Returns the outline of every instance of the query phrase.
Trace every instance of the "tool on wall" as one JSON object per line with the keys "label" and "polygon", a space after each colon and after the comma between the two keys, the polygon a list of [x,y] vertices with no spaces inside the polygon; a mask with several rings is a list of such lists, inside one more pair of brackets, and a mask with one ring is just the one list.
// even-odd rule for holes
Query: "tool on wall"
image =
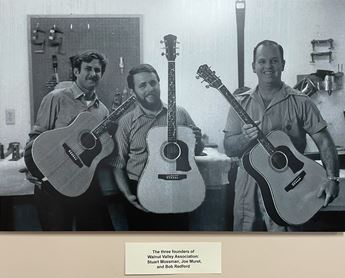
{"label": "tool on wall", "polygon": [[45,51],[45,46],[46,42],[45,35],[46,32],[39,27],[39,23],[37,22],[35,29],[34,28],[32,32],[31,41],[32,45],[39,46],[41,48],[34,50],[34,53],[39,54],[43,54]]}
{"label": "tool on wall", "polygon": [[111,108],[112,110],[116,110],[122,103],[123,102],[123,98],[122,94],[119,89],[120,88],[116,88],[114,94]]}
{"label": "tool on wall", "polygon": [[310,54],[311,56],[311,63],[315,63],[315,57],[328,56],[329,62],[330,64],[333,60],[332,55],[332,51],[327,51],[329,52],[314,52]]}
{"label": "tool on wall", "polygon": [[0,159],[4,159],[5,158],[4,151],[4,145],[0,143]]}
{"label": "tool on wall", "polygon": [[119,61],[119,66],[121,75],[122,74],[124,73],[124,61],[122,56],[120,56]]}
{"label": "tool on wall", "polygon": [[313,95],[316,91],[326,91],[330,96],[334,90],[338,90],[342,88],[343,78],[344,75],[342,71],[339,71],[341,65],[338,65],[338,72],[327,70],[318,69],[315,73],[312,73],[303,77],[294,87],[294,89],[298,89],[303,93],[309,96]]}
{"label": "tool on wall", "polygon": [[314,75],[316,74],[310,74],[304,78],[294,86],[294,89],[296,89],[300,91],[310,97],[311,96],[318,91],[318,82],[322,81],[322,79],[316,76]]}
{"label": "tool on wall", "polygon": [[[311,56],[311,63],[315,63],[315,58],[319,57],[328,56],[329,62],[330,63],[333,61],[332,56],[332,51],[331,51],[334,47],[334,40],[330,38],[330,39],[315,40],[315,39],[311,41],[312,47],[312,51],[314,51],[310,54]],[[316,46],[324,46],[325,44],[328,45],[329,43],[328,51],[315,51]]]}
{"label": "tool on wall", "polygon": [[332,39],[316,40],[315,39],[311,41],[312,46],[312,50],[315,51],[315,46],[318,45],[329,44],[329,48],[327,49],[332,49],[334,48],[333,45],[334,40]]}
{"label": "tool on wall", "polygon": [[51,90],[55,88],[55,86],[59,83],[58,66],[58,62],[57,57],[56,55],[52,55],[52,62],[53,74],[51,78],[47,83],[46,81],[46,87]]}
{"label": "tool on wall", "polygon": [[237,0],[235,3],[236,12],[237,30],[237,39],[238,61],[238,88],[243,88],[244,86],[244,39],[245,17],[245,10],[246,6],[244,0]]}
{"label": "tool on wall", "polygon": [[62,52],[63,38],[63,34],[65,34],[54,24],[52,28],[49,30],[49,34],[48,38],[49,46],[53,47],[57,47],[58,49],[57,53],[60,54],[65,54],[63,53]]}

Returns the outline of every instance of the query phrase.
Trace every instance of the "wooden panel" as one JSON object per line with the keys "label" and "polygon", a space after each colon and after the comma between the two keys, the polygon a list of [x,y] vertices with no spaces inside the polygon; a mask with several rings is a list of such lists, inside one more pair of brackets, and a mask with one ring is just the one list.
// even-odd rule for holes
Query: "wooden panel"
{"label": "wooden panel", "polygon": [[[31,66],[31,76],[32,118],[32,125],[36,117],[37,111],[42,99],[51,89],[47,88],[46,83],[53,77],[52,55],[57,55],[58,71],[60,81],[70,80],[71,76],[71,69],[69,61],[69,57],[80,51],[91,49],[95,49],[105,54],[109,61],[107,68],[102,81],[97,89],[98,95],[108,108],[110,108],[113,100],[114,92],[117,90],[121,92],[126,88],[126,77],[129,69],[140,62],[140,51],[141,47],[140,30],[141,16],[115,17],[61,17],[31,16],[29,20],[30,22],[30,39],[31,41],[32,32],[39,23],[39,28],[47,33],[40,33],[38,41],[46,40],[44,53],[35,53],[35,51],[42,49],[42,46],[31,44],[30,52]],[[62,47],[51,46],[48,39],[49,31],[54,25],[64,33],[58,35],[62,37]],[[122,74],[119,65],[122,56],[125,68]]]}

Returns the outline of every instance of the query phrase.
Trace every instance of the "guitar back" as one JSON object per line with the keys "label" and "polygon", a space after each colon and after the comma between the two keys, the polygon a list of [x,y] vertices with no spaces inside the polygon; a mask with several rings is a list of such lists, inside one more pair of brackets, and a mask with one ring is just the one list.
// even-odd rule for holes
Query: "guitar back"
{"label": "guitar back", "polygon": [[36,138],[33,144],[32,149],[33,160],[42,173],[57,191],[66,196],[73,197],[80,195],[88,189],[93,178],[95,170],[100,160],[109,155],[112,151],[114,147],[114,142],[108,133],[104,133],[99,137],[99,141],[95,148],[87,148],[81,143],[84,134],[88,133],[91,129],[99,123],[98,119],[88,112],[83,112],[67,127],[46,131]]}
{"label": "guitar back", "polygon": [[297,151],[293,145],[289,137],[282,131],[272,131],[267,137],[275,147],[282,146],[286,146],[292,152],[292,156],[298,163],[302,162],[301,168],[295,169],[295,173],[292,171],[293,167],[288,167],[277,171],[270,162],[270,158],[265,149],[259,144],[255,145],[243,158],[243,165],[250,175],[258,182],[264,201],[267,212],[275,222],[281,225],[299,225],[308,221],[322,206],[324,202],[324,198],[318,198],[317,195],[323,182],[327,182],[327,177],[325,169],[318,163],[304,156]]}
{"label": "guitar back", "polygon": [[[137,195],[140,202],[147,210],[156,213],[180,213],[193,211],[202,203],[205,197],[205,186],[204,181],[199,171],[194,158],[195,137],[192,131],[189,127],[177,127],[178,141],[182,141],[186,144],[187,148],[181,151],[186,152],[178,159],[167,159],[164,153],[164,147],[167,142],[167,127],[154,127],[149,132],[147,136],[148,160],[138,184]],[[181,165],[182,170],[178,170],[179,166],[177,164]]]}

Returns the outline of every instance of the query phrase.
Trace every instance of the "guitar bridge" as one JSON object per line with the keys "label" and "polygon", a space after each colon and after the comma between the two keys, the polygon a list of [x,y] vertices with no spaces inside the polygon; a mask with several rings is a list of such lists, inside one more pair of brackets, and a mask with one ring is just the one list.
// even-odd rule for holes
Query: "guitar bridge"
{"label": "guitar bridge", "polygon": [[180,180],[188,178],[186,174],[158,174],[158,179],[169,180]]}
{"label": "guitar bridge", "polygon": [[294,180],[285,187],[285,191],[289,192],[291,190],[295,188],[303,179],[306,174],[305,171],[302,171],[301,173],[294,178]]}
{"label": "guitar bridge", "polygon": [[84,167],[83,166],[83,165],[80,159],[79,158],[73,151],[65,142],[63,145],[63,146],[65,150],[66,153],[73,162],[80,168]]}

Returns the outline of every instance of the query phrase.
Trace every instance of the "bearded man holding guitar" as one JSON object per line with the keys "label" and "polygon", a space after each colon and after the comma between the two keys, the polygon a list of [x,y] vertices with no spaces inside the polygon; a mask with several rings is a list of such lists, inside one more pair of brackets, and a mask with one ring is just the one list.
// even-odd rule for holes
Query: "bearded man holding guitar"
{"label": "bearded man holding guitar", "polygon": [[[107,108],[97,97],[95,90],[103,76],[107,63],[106,57],[102,54],[96,51],[89,50],[76,55],[71,58],[74,77],[74,83],[70,86],[54,90],[44,97],[39,108],[35,124],[29,135],[30,139],[26,147],[26,164],[31,173],[37,176],[30,168],[30,152],[33,144],[35,148],[35,139],[43,138],[38,135],[45,135],[51,132],[62,131],[74,121],[80,113],[87,114],[94,121],[98,123],[105,119],[109,113]],[[36,183],[34,196],[39,215],[40,222],[43,230],[58,231],[70,231],[74,228],[77,230],[88,231],[101,230],[112,230],[113,228],[101,191],[94,179],[89,188],[89,182],[81,193],[68,195],[62,195],[60,191],[56,190],[49,181],[49,176],[47,181],[44,179],[40,182]],[[66,163],[62,163],[58,168],[64,167],[69,161],[71,164],[70,169],[74,166],[72,158],[78,158],[71,148],[66,154],[67,159]],[[58,143],[54,144],[50,149],[57,148],[61,145],[68,146],[64,141],[69,137],[68,134]],[[42,152],[48,157],[51,156],[48,149]],[[54,161],[47,161],[44,165],[49,165],[54,164]],[[38,154],[41,149],[46,148],[46,144],[38,148]],[[88,168],[79,161],[82,168]],[[73,173],[66,172],[66,175],[73,176]],[[75,127],[68,133],[73,133]],[[53,141],[54,137],[47,141]]]}
{"label": "bearded man holding guitar", "polygon": [[[188,229],[189,224],[188,205],[192,203],[190,211],[195,208],[187,183],[182,189],[179,184],[175,184],[173,180],[188,180],[190,169],[189,165],[182,175],[168,173],[163,170],[154,176],[149,175],[156,170],[150,167],[149,158],[155,151],[155,145],[158,153],[165,152],[164,143],[155,132],[164,126],[167,131],[167,120],[170,116],[168,106],[161,101],[160,79],[156,70],[150,64],[140,64],[130,70],[127,79],[128,87],[134,91],[138,104],[134,109],[121,118],[115,136],[118,149],[118,153],[113,162],[115,181],[128,200],[126,210],[129,230],[175,230],[179,231]],[[181,107],[176,108],[176,125],[189,129],[193,138],[192,155],[182,147],[184,153],[180,157],[183,161],[187,156],[194,160],[194,154],[200,154],[204,148],[201,139],[201,130],[194,123],[187,111]],[[167,168],[174,169],[172,173],[176,173],[176,161],[154,157],[152,163],[156,162],[160,165],[169,164]],[[145,183],[140,191],[140,182],[145,171],[149,176],[149,183],[152,183],[153,189],[147,188],[150,184]],[[204,196],[203,184],[198,185],[191,182],[190,186],[201,186],[201,192],[191,192],[196,196],[201,195],[201,200],[198,204],[202,203]],[[180,207],[173,206],[175,201],[178,205],[180,200],[184,200]],[[180,194],[175,192],[177,188],[184,191]],[[161,207],[151,206],[150,201]],[[193,169],[193,161],[189,164]],[[186,167],[183,162],[181,168]],[[140,202],[145,200],[145,204]],[[160,209],[162,213],[157,213]],[[175,88],[174,83],[171,87]],[[179,147],[183,145],[178,143]]]}
{"label": "bearded man holding guitar", "polygon": [[[320,198],[321,206],[326,206],[337,197],[339,190],[339,169],[336,149],[332,139],[327,129],[327,124],[314,103],[306,96],[286,85],[281,79],[281,75],[285,65],[282,46],[273,41],[266,40],[257,44],[254,49],[252,66],[253,72],[257,74],[258,80],[258,86],[253,90],[239,92],[234,96],[251,118],[255,120],[255,124],[244,124],[232,106],[229,112],[225,129],[224,146],[227,155],[231,157],[241,157],[244,152],[249,149],[260,135],[258,126],[264,134],[274,130],[282,130],[288,135],[294,146],[302,154],[306,146],[306,134],[309,134],[318,147],[327,174],[326,181],[320,181],[321,185],[315,184],[315,188],[321,188],[311,193]],[[298,230],[298,226],[294,228],[290,226],[281,226],[274,222],[267,213],[258,185],[254,179],[244,170],[243,165],[239,166],[235,188],[234,221],[234,231],[277,231]]]}

